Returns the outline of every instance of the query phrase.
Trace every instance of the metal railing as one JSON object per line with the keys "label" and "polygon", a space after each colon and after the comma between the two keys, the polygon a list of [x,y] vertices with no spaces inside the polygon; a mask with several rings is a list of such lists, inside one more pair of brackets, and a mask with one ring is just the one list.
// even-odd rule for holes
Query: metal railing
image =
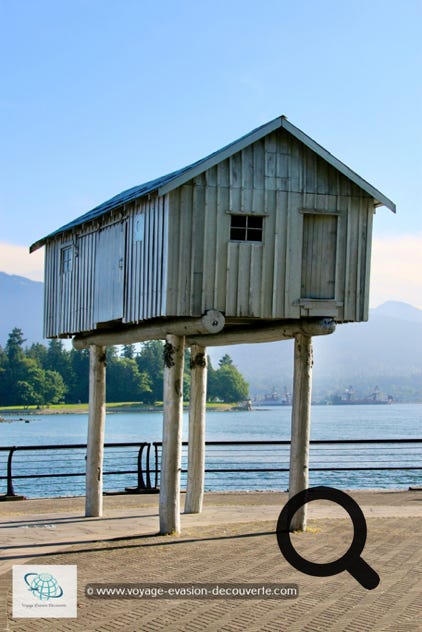
{"label": "metal railing", "polygon": [[[349,488],[382,487],[399,487],[405,485],[420,485],[422,477],[422,439],[401,439],[317,440],[310,442],[310,484],[325,484]],[[85,490],[85,474],[86,444],[65,444],[61,445],[33,445],[0,447],[0,483],[5,482],[5,493],[0,499],[15,499],[19,497],[48,497],[72,495],[83,495]],[[211,441],[206,443],[205,484],[207,490],[240,490],[244,489],[277,490],[286,489],[288,482],[290,441]],[[150,493],[158,490],[161,465],[162,442],[120,442],[105,444],[103,474],[105,493],[121,492]],[[186,484],[187,464],[187,442],[182,443],[182,487]]]}
{"label": "metal railing", "polygon": [[[56,444],[52,445],[31,445],[0,447],[0,469],[6,465],[6,475],[0,475],[0,480],[6,480],[6,493],[1,499],[22,498],[24,494],[39,497],[78,495],[84,494],[85,482],[86,444]],[[153,483],[150,468],[152,443],[144,442],[104,443],[104,464],[103,471],[106,489],[113,485],[120,485],[123,481],[136,482],[135,486],[126,490],[133,493],[147,491],[157,487],[157,471]],[[46,479],[55,479],[53,483],[47,483]],[[7,459],[1,457],[7,454]]]}

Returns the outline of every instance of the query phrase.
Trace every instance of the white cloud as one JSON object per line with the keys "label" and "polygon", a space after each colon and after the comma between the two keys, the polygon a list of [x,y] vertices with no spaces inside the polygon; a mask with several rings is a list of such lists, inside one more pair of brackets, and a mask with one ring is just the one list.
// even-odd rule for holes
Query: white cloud
{"label": "white cloud", "polygon": [[378,238],[374,238],[372,252],[371,289],[371,306],[376,306],[388,300],[404,301],[422,309],[422,233],[413,235],[404,235]]}
{"label": "white cloud", "polygon": [[9,274],[13,274],[23,276],[33,280],[39,281],[43,281],[44,259],[44,248],[43,248],[30,255],[28,247],[16,245],[0,242],[0,270]]}

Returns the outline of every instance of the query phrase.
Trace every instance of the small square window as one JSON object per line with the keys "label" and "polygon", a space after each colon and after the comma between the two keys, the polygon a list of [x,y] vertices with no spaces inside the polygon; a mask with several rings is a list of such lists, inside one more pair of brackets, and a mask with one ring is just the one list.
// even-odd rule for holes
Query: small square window
{"label": "small square window", "polygon": [[263,238],[263,217],[255,215],[231,215],[230,239],[234,241],[241,241],[262,242]]}
{"label": "small square window", "polygon": [[61,249],[61,274],[67,274],[72,271],[73,261],[73,250],[72,246],[67,246]]}

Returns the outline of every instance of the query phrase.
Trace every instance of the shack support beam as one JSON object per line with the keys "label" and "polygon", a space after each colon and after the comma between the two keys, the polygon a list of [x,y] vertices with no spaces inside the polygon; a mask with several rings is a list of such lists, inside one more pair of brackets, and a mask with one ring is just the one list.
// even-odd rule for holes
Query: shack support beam
{"label": "shack support beam", "polygon": [[143,323],[136,326],[129,326],[116,330],[98,331],[87,334],[83,334],[73,337],[73,344],[74,348],[79,350],[87,347],[92,344],[101,345],[133,344],[149,340],[164,340],[168,334],[179,336],[208,334],[214,335],[223,329],[225,322],[224,314],[216,310],[208,310],[202,317],[198,318],[158,319],[154,321]]}
{"label": "shack support beam", "polygon": [[105,394],[106,372],[106,347],[91,345],[90,351],[89,394],[89,412],[86,465],[86,498],[85,513],[86,517],[101,517],[103,512],[103,465],[105,418]]}
{"label": "shack support beam", "polygon": [[[300,334],[295,337],[294,354],[294,375],[291,432],[290,468],[289,485],[289,498],[308,487],[309,453],[312,376],[313,357],[311,336]],[[306,503],[294,515],[290,525],[290,531],[298,530],[303,532],[306,528]]]}
{"label": "shack support beam", "polygon": [[196,344],[204,347],[211,346],[219,346],[258,343],[286,340],[292,339],[301,334],[308,336],[327,335],[333,333],[336,327],[335,321],[331,318],[314,318],[312,319],[300,319],[292,321],[275,321],[271,324],[266,323],[259,326],[240,326],[226,325],[225,329],[212,335],[201,335],[187,334],[186,343],[189,346]]}
{"label": "shack support beam", "polygon": [[185,340],[183,336],[167,335],[164,350],[164,406],[163,429],[159,508],[160,534],[180,534],[180,480],[183,412],[183,377]]}
{"label": "shack support beam", "polygon": [[188,467],[187,490],[185,501],[185,513],[201,513],[203,504],[205,457],[205,431],[206,409],[207,371],[207,365],[206,350],[202,347],[193,344],[191,351],[191,377],[189,421],[188,460]]}
{"label": "shack support beam", "polygon": [[103,345],[132,344],[149,340],[164,339],[168,334],[185,337],[187,346],[197,345],[203,347],[258,343],[293,339],[297,335],[302,334],[311,336],[332,334],[335,330],[336,324],[332,318],[316,318],[275,321],[257,326],[225,325],[225,318],[223,314],[215,310],[209,310],[201,318],[157,319],[157,322],[146,323],[135,326],[127,326],[122,329],[93,332],[89,334],[81,334],[73,338],[73,347],[79,350],[87,347],[92,344]]}

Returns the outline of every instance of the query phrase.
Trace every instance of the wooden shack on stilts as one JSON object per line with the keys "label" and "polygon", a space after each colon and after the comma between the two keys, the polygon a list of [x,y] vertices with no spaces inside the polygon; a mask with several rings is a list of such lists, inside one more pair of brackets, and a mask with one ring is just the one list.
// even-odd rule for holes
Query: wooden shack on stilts
{"label": "wooden shack on stilts", "polygon": [[[123,192],[31,245],[31,252],[45,245],[45,337],[72,337],[75,348],[90,348],[90,391],[86,486],[86,516],[102,516],[102,469],[105,414],[105,350],[107,345],[128,344],[154,339],[164,339],[164,394],[163,445],[160,485],[160,533],[180,531],[180,474],[184,348],[191,347],[191,387],[189,433],[189,467],[185,512],[201,512],[204,483],[205,410],[207,365],[206,348],[212,346],[295,339],[295,354],[290,479],[290,496],[307,487],[312,365],[312,336],[333,333],[336,323],[367,321],[372,223],[375,207],[383,205],[395,212],[395,204],[282,116],[260,127],[204,159],[172,173]],[[305,528],[305,511],[295,516],[291,528]]]}

